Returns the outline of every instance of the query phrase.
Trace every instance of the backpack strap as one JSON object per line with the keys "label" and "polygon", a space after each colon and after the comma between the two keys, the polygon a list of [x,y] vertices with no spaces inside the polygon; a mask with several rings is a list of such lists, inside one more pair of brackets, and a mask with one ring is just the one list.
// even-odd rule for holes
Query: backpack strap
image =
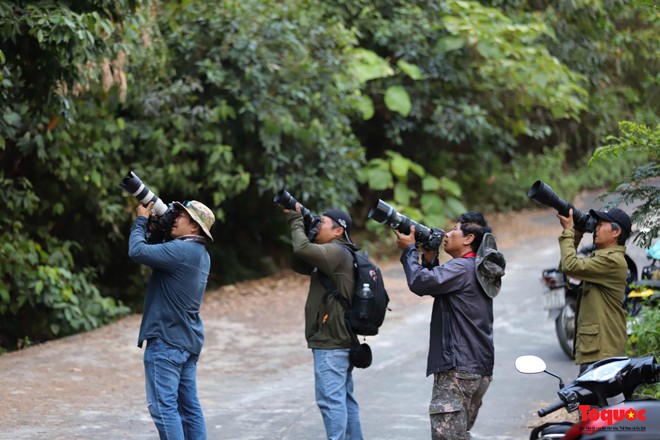
{"label": "backpack strap", "polygon": [[322,272],[318,270],[318,276],[319,280],[325,289],[325,293],[323,297],[323,302],[326,302],[329,296],[333,296],[340,304],[345,311],[349,310],[349,305],[347,300],[339,294],[338,289],[337,289],[333,280]]}
{"label": "backpack strap", "polygon": [[[317,270],[319,280],[325,289],[326,291],[322,300],[325,304],[329,296],[333,296],[337,300],[344,310],[346,327],[350,334],[353,347],[354,346],[359,345],[358,335],[353,330],[348,317],[349,303],[342,295],[340,295],[333,279],[321,271]],[[346,246],[351,253],[354,260],[353,250],[348,246]]]}
{"label": "backpack strap", "polygon": [[[347,299],[340,295],[332,277],[328,276],[318,269],[318,277],[326,292],[323,298],[324,303],[327,301],[328,296],[332,295],[341,305],[345,312],[351,307]],[[354,246],[348,243],[339,243],[348,250],[351,255],[354,275],[354,279],[356,279],[355,254]]]}

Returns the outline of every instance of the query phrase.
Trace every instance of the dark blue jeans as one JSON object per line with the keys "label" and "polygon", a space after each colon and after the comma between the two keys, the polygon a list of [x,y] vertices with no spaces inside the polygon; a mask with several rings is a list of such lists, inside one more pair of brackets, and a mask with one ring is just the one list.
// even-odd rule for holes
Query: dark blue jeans
{"label": "dark blue jeans", "polygon": [[156,338],[148,340],[144,356],[147,401],[150,414],[158,430],[160,439],[169,440],[206,440],[206,430],[204,418],[197,394],[196,377],[196,367],[198,356]]}

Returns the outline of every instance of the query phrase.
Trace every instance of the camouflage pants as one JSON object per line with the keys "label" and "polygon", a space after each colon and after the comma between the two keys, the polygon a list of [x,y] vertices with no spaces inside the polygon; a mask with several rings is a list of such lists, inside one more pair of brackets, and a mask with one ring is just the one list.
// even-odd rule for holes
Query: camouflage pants
{"label": "camouflage pants", "polygon": [[482,376],[477,374],[454,371],[435,374],[432,398],[429,410],[432,433],[432,440],[469,440],[470,436],[468,432],[474,424],[484,396],[493,376]]}

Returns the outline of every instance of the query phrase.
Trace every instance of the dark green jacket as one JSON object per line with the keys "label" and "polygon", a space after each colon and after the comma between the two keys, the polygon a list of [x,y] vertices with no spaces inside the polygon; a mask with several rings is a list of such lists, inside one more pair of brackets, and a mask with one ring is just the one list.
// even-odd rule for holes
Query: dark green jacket
{"label": "dark green jacket", "polygon": [[581,237],[576,238],[574,229],[565,229],[559,239],[561,254],[560,270],[565,274],[583,281],[582,288],[578,297],[576,324],[575,354],[576,364],[591,363],[608,357],[625,355],[625,349],[627,336],[625,311],[622,307],[626,285],[627,267],[625,256],[625,246],[618,245],[603,249],[597,249],[589,258],[578,258],[576,250]]}
{"label": "dark green jacket", "polygon": [[354,286],[354,279],[353,258],[350,252],[346,247],[347,241],[341,237],[326,244],[318,244],[309,241],[305,233],[302,215],[292,210],[287,216],[291,228],[294,257],[292,267],[296,272],[311,276],[310,285],[305,307],[305,335],[309,348],[326,349],[342,349],[351,347],[351,335],[347,328],[344,311],[340,302],[331,295],[325,296],[326,290],[319,279],[319,271],[332,278],[341,296],[350,304]]}

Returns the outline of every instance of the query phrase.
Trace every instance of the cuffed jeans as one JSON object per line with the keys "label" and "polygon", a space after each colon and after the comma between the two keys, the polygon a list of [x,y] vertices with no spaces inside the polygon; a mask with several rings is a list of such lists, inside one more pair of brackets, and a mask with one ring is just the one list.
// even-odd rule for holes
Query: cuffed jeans
{"label": "cuffed jeans", "polygon": [[331,350],[313,349],[315,377],[316,401],[322,415],[328,440],[363,440],[360,421],[358,405],[353,394],[352,366],[349,359],[349,349],[335,349]]}
{"label": "cuffed jeans", "polygon": [[206,430],[204,418],[197,394],[196,377],[196,367],[198,356],[171,345],[159,339],[155,338],[147,340],[147,347],[144,354],[144,361],[146,384],[146,393],[149,412],[158,430],[160,439],[167,440],[206,440]]}

